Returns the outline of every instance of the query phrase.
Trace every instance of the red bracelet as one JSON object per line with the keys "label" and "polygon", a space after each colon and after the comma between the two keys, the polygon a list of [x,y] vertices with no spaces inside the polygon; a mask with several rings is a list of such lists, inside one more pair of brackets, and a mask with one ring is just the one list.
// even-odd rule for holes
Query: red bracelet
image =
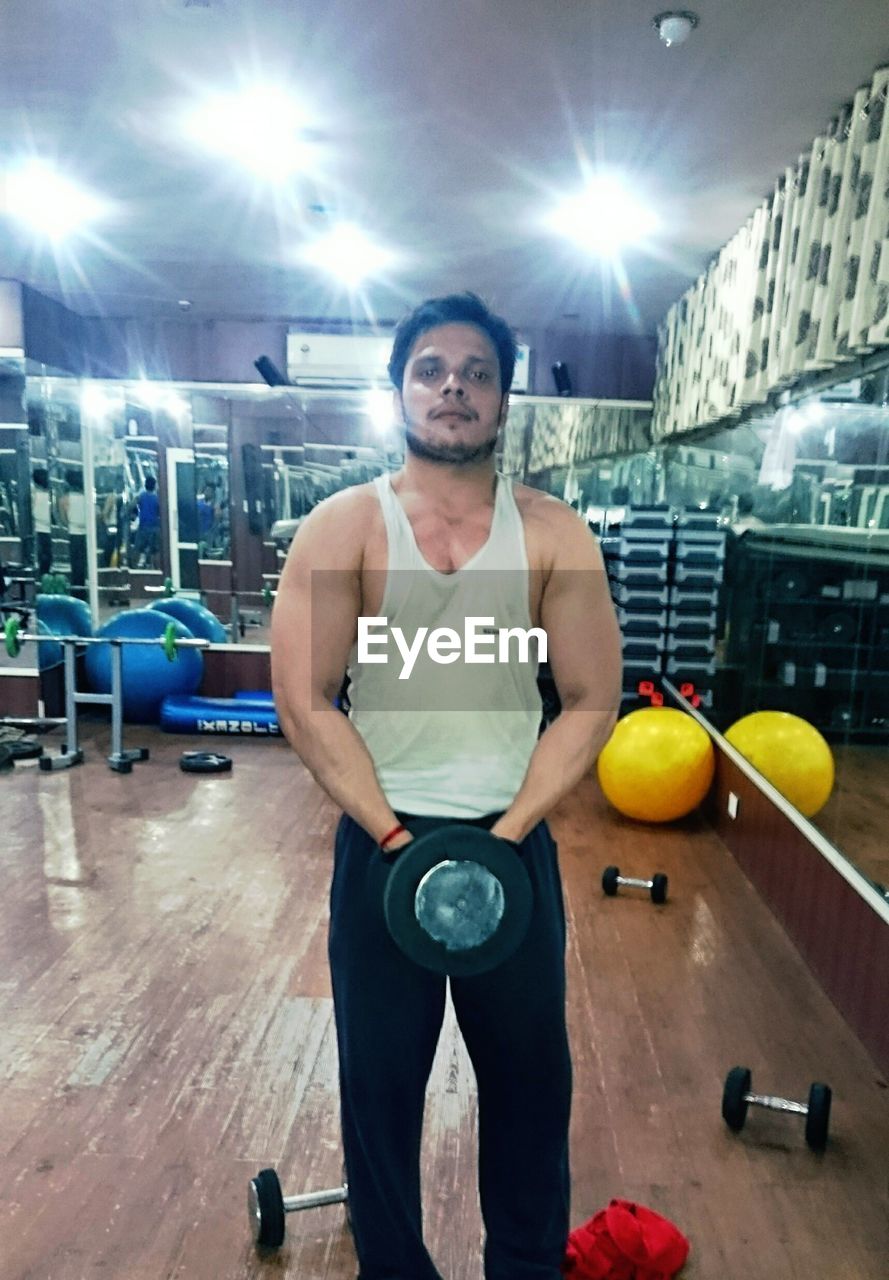
{"label": "red bracelet", "polygon": [[407,829],[404,825],[398,824],[386,835],[378,842],[381,849],[385,849],[386,845],[399,834],[406,831]]}

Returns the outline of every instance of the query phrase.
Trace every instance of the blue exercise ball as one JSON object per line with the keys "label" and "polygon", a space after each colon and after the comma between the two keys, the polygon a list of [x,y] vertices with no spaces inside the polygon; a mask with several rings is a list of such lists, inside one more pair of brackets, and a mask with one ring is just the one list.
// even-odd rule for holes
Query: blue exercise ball
{"label": "blue exercise ball", "polygon": [[173,597],[155,601],[149,608],[164,613],[178,620],[190,630],[195,637],[205,639],[213,643],[226,643],[228,639],[227,633],[215,615],[199,602],[191,599]]}
{"label": "blue exercise ball", "polygon": [[[123,716],[127,722],[147,723],[158,722],[162,700],[168,695],[196,693],[203,676],[203,657],[199,649],[179,648],[173,661],[168,660],[161,643],[151,645],[122,645]],[[172,626],[177,639],[193,638],[191,632],[179,621],[149,608],[123,612],[115,616],[98,631],[98,637],[152,639],[160,641],[168,626]],[[111,645],[93,645],[86,649],[86,673],[94,692],[107,693],[111,692],[112,672]]]}
{"label": "blue exercise ball", "polygon": [[[44,671],[59,665],[64,661],[63,646],[59,643],[42,643],[36,646],[38,653],[38,670]],[[37,622],[37,634],[41,636],[59,634],[51,629],[39,616]]]}
{"label": "blue exercise ball", "polygon": [[64,595],[38,594],[36,598],[36,611],[38,619],[44,623],[50,631],[58,635],[92,636],[93,630],[91,613],[87,603],[75,597]]}

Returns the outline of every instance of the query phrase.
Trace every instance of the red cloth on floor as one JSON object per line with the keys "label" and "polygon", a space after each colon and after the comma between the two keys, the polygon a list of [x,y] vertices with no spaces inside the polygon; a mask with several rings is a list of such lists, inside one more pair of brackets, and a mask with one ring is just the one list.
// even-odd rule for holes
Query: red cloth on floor
{"label": "red cloth on floor", "polygon": [[621,1199],[613,1199],[607,1207],[570,1233],[563,1272],[574,1280],[671,1280],[684,1265],[689,1253],[689,1241],[670,1221],[645,1206]]}

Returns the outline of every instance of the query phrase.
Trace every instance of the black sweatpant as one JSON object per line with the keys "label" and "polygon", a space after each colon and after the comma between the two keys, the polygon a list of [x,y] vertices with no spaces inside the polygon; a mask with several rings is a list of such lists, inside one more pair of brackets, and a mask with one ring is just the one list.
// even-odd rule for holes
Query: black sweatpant
{"label": "black sweatpant", "polygon": [[[391,867],[367,832],[345,814],[337,829],[331,901],[329,952],[338,1042],[342,1128],[352,1225],[362,1280],[442,1280],[422,1239],[419,1159],[425,1092],[443,1020],[447,982],[477,1081],[479,1120],[479,1186],[486,1233],[485,1280],[559,1280],[569,1227],[568,1133],[572,1080],[565,1016],[565,920],[556,846],[544,821],[519,846],[534,888],[534,909],[528,934],[512,957],[495,969],[479,976],[446,979],[411,962],[395,945],[384,922],[383,891]],[[397,814],[415,837],[453,820]],[[474,820],[489,829],[499,814]]]}

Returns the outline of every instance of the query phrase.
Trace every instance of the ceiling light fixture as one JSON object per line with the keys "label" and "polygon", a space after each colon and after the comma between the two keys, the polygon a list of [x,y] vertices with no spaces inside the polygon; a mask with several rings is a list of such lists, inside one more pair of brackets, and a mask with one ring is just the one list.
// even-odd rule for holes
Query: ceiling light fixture
{"label": "ceiling light fixture", "polygon": [[374,243],[360,228],[348,223],[339,223],[328,233],[306,246],[299,255],[308,264],[333,276],[348,288],[357,288],[365,278],[379,275],[394,263],[395,255],[386,249]]}
{"label": "ceiling light fixture", "polygon": [[31,160],[9,170],[6,176],[6,212],[26,225],[31,232],[58,241],[83,230],[109,212],[108,203],[68,179],[43,161]]}
{"label": "ceiling light fixture", "polygon": [[668,48],[686,42],[694,28],[698,25],[700,20],[697,14],[691,11],[684,10],[680,11],[666,11],[659,14],[652,19],[652,25],[657,29],[660,39]]}
{"label": "ceiling light fixture", "polygon": [[259,178],[274,183],[282,183],[309,164],[310,148],[306,140],[304,112],[290,93],[281,87],[260,84],[235,92],[220,93],[207,97],[186,116],[184,125],[190,137],[208,150],[234,160]]}
{"label": "ceiling light fixture", "polygon": [[548,228],[567,238],[592,256],[607,259],[615,259],[623,249],[645,241],[658,227],[658,217],[628,190],[615,174],[601,173],[592,178],[584,191],[565,200],[547,216]]}

